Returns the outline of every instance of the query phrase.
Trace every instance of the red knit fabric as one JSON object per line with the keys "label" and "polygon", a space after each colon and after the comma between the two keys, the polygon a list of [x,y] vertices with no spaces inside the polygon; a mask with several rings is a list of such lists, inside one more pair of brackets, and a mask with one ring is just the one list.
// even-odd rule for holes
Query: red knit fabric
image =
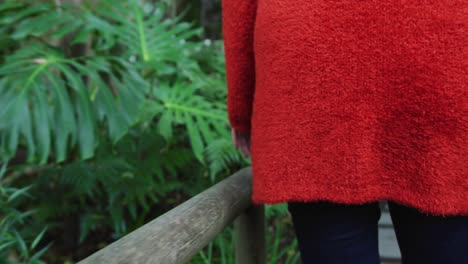
{"label": "red knit fabric", "polygon": [[379,200],[391,200],[415,207],[425,212],[444,215],[468,214],[468,180],[467,165],[468,119],[467,84],[468,41],[466,31],[468,0],[401,1],[255,0],[222,0],[222,7],[228,95],[227,104],[230,124],[237,130],[251,132],[251,152],[253,175],[253,189],[252,200],[254,204],[325,200],[346,203],[361,203]]}

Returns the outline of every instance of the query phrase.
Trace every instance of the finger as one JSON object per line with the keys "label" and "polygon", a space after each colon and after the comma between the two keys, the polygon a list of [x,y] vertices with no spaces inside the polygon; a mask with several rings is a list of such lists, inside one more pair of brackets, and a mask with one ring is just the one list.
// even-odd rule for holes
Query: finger
{"label": "finger", "polygon": [[242,151],[245,157],[247,157],[249,152],[248,147],[247,141],[246,137],[242,137],[240,141],[241,141],[240,143]]}
{"label": "finger", "polygon": [[246,150],[247,156],[248,158],[251,154],[250,144],[249,146],[249,144],[246,145]]}
{"label": "finger", "polygon": [[251,155],[251,140],[250,135],[246,135],[245,138],[245,143],[246,155],[249,156]]}
{"label": "finger", "polygon": [[247,157],[249,156],[249,153],[248,148],[244,146],[243,151],[244,156]]}
{"label": "finger", "polygon": [[233,129],[231,129],[231,137],[235,148],[239,147],[238,146],[238,140],[236,131]]}

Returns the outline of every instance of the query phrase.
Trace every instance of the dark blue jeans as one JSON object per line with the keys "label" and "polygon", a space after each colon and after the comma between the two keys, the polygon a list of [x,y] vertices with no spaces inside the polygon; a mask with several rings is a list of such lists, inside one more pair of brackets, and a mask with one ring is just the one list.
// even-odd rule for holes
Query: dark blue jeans
{"label": "dark blue jeans", "polygon": [[[342,204],[325,201],[311,202],[301,202],[296,201],[287,203],[292,219],[303,264],[379,264],[378,233],[378,224],[381,214],[379,203],[375,202],[363,204]],[[390,213],[402,257],[402,264],[468,264],[468,216],[440,216],[425,214],[411,207],[404,206],[388,200]]]}

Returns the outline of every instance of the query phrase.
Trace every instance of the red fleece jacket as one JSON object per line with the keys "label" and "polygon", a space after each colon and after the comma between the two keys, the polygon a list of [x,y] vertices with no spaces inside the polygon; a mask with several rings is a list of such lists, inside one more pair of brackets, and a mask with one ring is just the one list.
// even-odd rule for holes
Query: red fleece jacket
{"label": "red fleece jacket", "polygon": [[308,201],[325,200],[346,203],[361,203],[383,199],[396,201],[430,213],[447,215],[468,214],[468,181],[467,164],[468,120],[467,83],[468,41],[466,31],[468,1],[462,0],[396,1],[222,0],[222,11],[228,93],[227,102],[229,121],[234,129],[251,132],[251,146],[253,177],[253,202],[270,204],[296,200]]}

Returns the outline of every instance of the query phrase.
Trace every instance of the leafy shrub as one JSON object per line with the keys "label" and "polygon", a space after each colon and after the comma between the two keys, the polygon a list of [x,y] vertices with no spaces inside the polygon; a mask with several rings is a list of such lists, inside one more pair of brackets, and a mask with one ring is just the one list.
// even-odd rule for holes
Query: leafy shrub
{"label": "leafy shrub", "polygon": [[[30,185],[20,189],[5,185],[0,185],[0,213],[1,217],[0,224],[0,263],[19,263],[36,264],[43,263],[40,259],[42,256],[51,245],[50,244],[37,251],[36,250],[47,228],[45,228],[33,238],[32,234],[33,230],[27,228],[31,224],[31,215],[35,212],[32,210],[22,212],[16,208],[18,201],[25,196],[29,196],[28,192],[31,187]],[[6,162],[0,170],[0,182],[6,174]]]}
{"label": "leafy shrub", "polygon": [[1,252],[18,252],[25,260],[31,255],[24,250],[32,238],[29,250],[34,250],[40,245],[45,251],[49,245],[42,241],[55,241],[51,249],[62,254],[47,257],[50,262],[62,263],[71,259],[80,259],[97,249],[101,243],[107,243],[122,236],[214,183],[248,161],[232,147],[225,105],[224,67],[222,41],[203,40],[203,30],[183,21],[182,15],[169,16],[164,3],[141,2],[134,0],[119,0],[84,1],[79,5],[57,1],[18,1],[8,0],[0,3],[0,124],[0,159],[3,164],[10,161],[9,173],[2,183],[17,187],[10,190],[27,190],[31,196],[30,200],[19,200],[14,204],[2,204],[2,210],[22,210],[35,224],[27,228],[20,228],[0,243]]}

